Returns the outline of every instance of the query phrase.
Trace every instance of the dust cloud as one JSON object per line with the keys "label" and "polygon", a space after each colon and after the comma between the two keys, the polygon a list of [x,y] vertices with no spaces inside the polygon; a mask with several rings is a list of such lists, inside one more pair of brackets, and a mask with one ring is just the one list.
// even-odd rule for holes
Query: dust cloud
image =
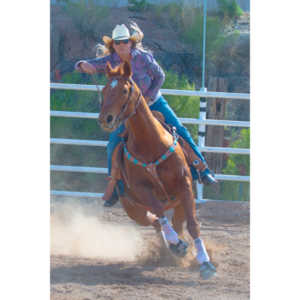
{"label": "dust cloud", "polygon": [[137,229],[132,225],[124,224],[117,224],[112,222],[104,221],[102,208],[98,206],[84,206],[72,203],[66,204],[56,204],[52,207],[51,218],[51,255],[58,255],[75,256],[89,258],[98,258],[108,260],[133,261],[139,256],[143,248],[143,240],[141,235]]}

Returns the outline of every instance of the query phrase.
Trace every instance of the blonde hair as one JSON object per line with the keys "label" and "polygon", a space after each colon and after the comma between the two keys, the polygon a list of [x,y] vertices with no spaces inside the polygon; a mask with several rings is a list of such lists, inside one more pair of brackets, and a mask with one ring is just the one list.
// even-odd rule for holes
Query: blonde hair
{"label": "blonde hair", "polygon": [[[130,22],[129,27],[131,28],[132,32],[130,39],[132,43],[132,48],[136,48],[143,51],[148,52],[152,52],[148,49],[144,48],[142,44],[142,40],[144,36],[144,34],[137,24],[138,23],[132,22]],[[100,43],[95,46],[96,53],[96,57],[103,57],[111,54],[115,52],[115,51],[113,47],[113,41],[111,38],[110,40],[101,45]]]}

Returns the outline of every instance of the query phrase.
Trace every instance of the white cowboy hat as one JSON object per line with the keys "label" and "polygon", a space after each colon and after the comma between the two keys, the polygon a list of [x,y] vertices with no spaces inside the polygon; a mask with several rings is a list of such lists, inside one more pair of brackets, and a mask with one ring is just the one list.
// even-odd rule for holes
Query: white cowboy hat
{"label": "white cowboy hat", "polygon": [[112,39],[115,40],[123,40],[128,39],[130,38],[130,34],[128,28],[127,29],[126,25],[122,24],[123,25],[116,25],[116,26],[112,32]]}
{"label": "white cowboy hat", "polygon": [[135,42],[140,42],[142,38],[139,34],[135,34],[137,33],[135,30],[131,36],[129,30],[126,26],[127,25],[121,24],[123,25],[116,25],[112,32],[112,38],[104,35],[102,39],[105,44],[109,44],[114,40],[124,40],[129,39]]}

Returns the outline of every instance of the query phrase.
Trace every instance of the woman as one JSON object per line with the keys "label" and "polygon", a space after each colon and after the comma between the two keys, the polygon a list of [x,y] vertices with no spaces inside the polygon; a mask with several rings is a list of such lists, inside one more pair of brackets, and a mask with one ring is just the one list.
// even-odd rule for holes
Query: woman
{"label": "woman", "polygon": [[[162,69],[153,57],[151,52],[145,50],[142,46],[143,33],[136,23],[131,23],[130,26],[133,31],[132,36],[124,24],[116,26],[112,33],[112,38],[107,36],[103,36],[104,45],[97,45],[97,58],[88,60],[80,60],[75,65],[76,70],[90,74],[101,73],[105,72],[106,63],[109,62],[114,67],[118,66],[121,62],[128,61],[132,67],[132,78],[139,87],[151,110],[156,110],[160,112],[164,115],[166,123],[176,127],[177,132],[190,146],[200,160],[195,159],[194,165],[191,169],[192,173],[194,179],[199,179],[198,173],[203,184],[209,184],[217,182],[213,175],[208,168],[205,160],[188,131],[181,123],[160,92],[160,89],[165,79],[165,75]],[[108,153],[108,166],[109,176],[111,173],[111,160],[113,151],[121,140],[119,135],[124,129],[124,125],[122,125],[110,134],[109,141],[107,149]],[[118,198],[117,194],[115,190],[111,197],[105,201],[105,206],[112,206],[117,202]]]}

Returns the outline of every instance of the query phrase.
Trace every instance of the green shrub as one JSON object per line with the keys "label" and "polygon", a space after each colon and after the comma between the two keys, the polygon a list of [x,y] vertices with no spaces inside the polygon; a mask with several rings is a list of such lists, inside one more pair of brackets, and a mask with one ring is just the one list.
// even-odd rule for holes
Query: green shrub
{"label": "green shrub", "polygon": [[[206,32],[206,57],[209,58],[220,50],[224,44],[225,38],[223,31],[223,25],[219,18],[215,17],[207,17]],[[203,15],[197,14],[195,17],[193,22],[184,26],[182,30],[181,36],[184,42],[192,45],[195,47],[195,51],[202,57],[203,35]]]}
{"label": "green shrub", "polygon": [[236,0],[218,0],[218,12],[219,16],[221,16],[226,23],[237,20],[243,13],[243,11],[237,3]]}
{"label": "green shrub", "polygon": [[219,185],[219,189],[217,189],[213,186],[205,186],[204,189],[203,198],[206,199],[220,200],[239,201],[250,201],[250,183],[248,182],[225,181],[224,181],[220,181]]}
{"label": "green shrub", "polygon": [[[68,145],[62,145],[52,144],[50,148],[50,154],[51,164],[66,165],[72,165],[102,167],[106,167],[106,149],[102,147],[76,146]],[[50,122],[51,137],[56,138],[82,139],[103,140],[108,140],[108,134],[103,132],[95,119],[68,118],[58,117],[51,117]],[[97,92],[68,90],[51,90],[50,101],[50,106],[51,110],[66,111],[90,112],[99,113],[99,108],[98,96]],[[94,191],[96,192],[103,191],[105,182],[104,180],[99,180],[99,174],[94,174],[55,172],[51,172],[51,189],[65,189],[81,191]],[[83,84],[94,84],[90,76],[75,72],[65,74],[62,78],[62,83]],[[104,85],[106,80],[104,76],[98,79],[99,85]]]}
{"label": "green shrub", "polygon": [[[230,154],[228,159],[226,168],[222,169],[225,174],[237,174],[243,173],[241,174],[245,175],[249,176],[250,172],[250,159],[249,155],[242,155]],[[250,148],[250,129],[242,129],[239,134],[239,136],[230,146],[230,147],[237,148]]]}
{"label": "green shrub", "polygon": [[[221,190],[223,195],[225,199],[231,200],[248,201],[250,200],[250,184],[247,182],[228,182],[224,181],[226,182],[221,182]],[[230,154],[227,162],[227,166],[223,170],[223,174],[230,174],[235,175],[240,174],[246,176],[250,175],[250,155],[238,155]],[[250,129],[242,129],[239,134],[239,136],[230,146],[234,148],[250,148]]]}
{"label": "green shrub", "polygon": [[[199,97],[191,96],[174,96],[166,95],[164,96],[176,114],[177,116],[181,117],[198,118],[200,103]],[[195,90],[194,84],[189,83],[187,78],[184,76],[180,76],[176,73],[169,71],[165,71],[166,76],[165,81],[162,88],[168,89]],[[197,125],[184,125],[189,129],[194,141],[197,141],[197,137],[198,127]]]}
{"label": "green shrub", "polygon": [[169,4],[153,5],[151,7],[156,22],[163,26],[170,26],[174,29],[172,30],[178,31],[180,30],[181,22],[182,6],[176,3],[167,3]]}
{"label": "green shrub", "polygon": [[146,0],[128,0],[128,9],[129,11],[138,12],[142,12],[146,10],[149,6],[149,5]]}
{"label": "green shrub", "polygon": [[[232,64],[232,61],[236,61],[239,57],[237,51],[238,40],[240,36],[240,34],[238,31],[234,31],[234,32],[225,36],[226,35],[221,35],[216,38],[211,44],[211,49],[209,58],[217,67],[220,71],[224,71],[229,69],[231,64]],[[225,56],[228,59],[224,59]]]}
{"label": "green shrub", "polygon": [[[204,190],[204,198],[220,200],[245,201],[250,201],[250,183],[248,182],[224,181],[220,181],[218,190],[213,186],[206,186]],[[222,171],[223,174],[232,175],[238,175],[249,176],[250,172],[250,159],[249,155],[244,155],[230,154],[226,166]],[[250,129],[242,129],[242,130],[233,134],[233,138],[235,141],[230,144],[230,147],[237,148],[250,148]]]}
{"label": "green shrub", "polygon": [[[194,51],[192,51],[202,58],[203,30],[203,12],[201,8],[193,7],[190,5],[180,5],[176,3],[172,3],[165,5],[157,5],[153,6],[153,11],[157,22],[164,26],[172,27],[172,29],[178,33],[179,38],[182,43],[193,46]],[[213,55],[217,55],[218,51],[222,48],[226,39],[224,32],[224,25],[222,20],[216,16],[207,16],[206,35],[206,56],[208,59]]]}
{"label": "green shrub", "polygon": [[[90,112],[99,113],[99,103],[98,94],[94,92],[88,91],[64,90],[52,90],[50,97],[50,106],[51,110],[66,111]],[[51,137],[72,138],[99,138],[106,135],[99,127],[96,121],[97,120],[88,119],[52,117],[50,122],[51,130]],[[73,72],[65,74],[62,78],[62,83],[85,84],[94,84],[90,76],[80,74],[80,73]],[[105,82],[105,76],[99,77],[99,85],[103,85]]]}

